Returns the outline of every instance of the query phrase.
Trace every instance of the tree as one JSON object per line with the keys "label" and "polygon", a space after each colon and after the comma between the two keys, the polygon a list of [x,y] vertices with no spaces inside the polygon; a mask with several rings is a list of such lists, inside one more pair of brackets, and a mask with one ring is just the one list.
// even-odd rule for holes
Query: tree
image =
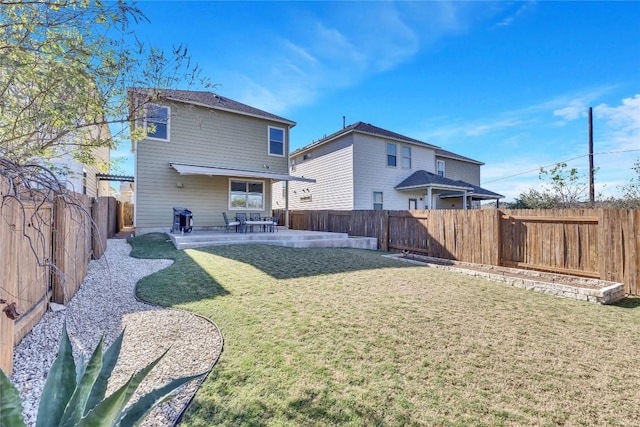
{"label": "tree", "polygon": [[[93,163],[92,148],[107,146],[112,148],[122,139],[130,136],[123,130],[112,136],[108,125],[116,123],[129,124],[130,114],[125,85],[153,88],[167,88],[179,84],[188,84],[199,80],[198,66],[192,68],[186,47],[178,46],[169,54],[156,48],[148,47],[137,41],[131,28],[133,24],[146,20],[141,11],[133,4],[121,0],[105,2],[98,0],[0,0],[0,148],[2,156],[20,164],[68,152],[83,163]],[[138,104],[138,108],[145,108],[143,102]],[[209,81],[200,80],[205,87]]]}
{"label": "tree", "polygon": [[515,198],[513,203],[508,204],[510,209],[551,209],[557,207],[559,203],[559,199],[551,194],[532,189],[528,189],[530,191],[521,193],[518,198]]}
{"label": "tree", "polygon": [[545,195],[557,201],[554,208],[571,208],[578,207],[583,199],[588,187],[588,182],[585,182],[586,177],[580,174],[576,168],[568,169],[567,164],[561,161],[550,169],[540,168],[539,179],[548,181],[542,187]]}

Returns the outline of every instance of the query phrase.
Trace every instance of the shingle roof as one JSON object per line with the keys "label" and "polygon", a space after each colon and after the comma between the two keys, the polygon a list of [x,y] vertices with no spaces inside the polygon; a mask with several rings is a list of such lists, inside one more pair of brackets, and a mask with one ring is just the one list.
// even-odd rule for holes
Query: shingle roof
{"label": "shingle roof", "polygon": [[352,132],[367,134],[398,141],[421,145],[427,147],[436,149],[440,148],[422,141],[399,134],[373,125],[359,121],[344,128],[332,134],[312,143],[298,149],[291,153],[293,155],[319,145],[321,145],[334,139]]}
{"label": "shingle roof", "polygon": [[[459,180],[454,180],[426,171],[420,170],[415,172],[396,186],[394,188],[397,190],[409,189],[424,186],[438,186],[453,187],[468,190],[470,195],[491,198],[503,198],[504,196],[478,186]],[[447,193],[439,195],[442,197],[453,196],[460,197],[459,193]]]}
{"label": "shingle roof", "polygon": [[439,148],[436,151],[436,156],[438,157],[442,157],[449,158],[462,161],[474,163],[480,165],[484,165],[484,163],[464,156],[455,153]]}
{"label": "shingle roof", "polygon": [[460,181],[452,180],[442,176],[423,170],[418,170],[393,188],[398,190],[420,186],[436,185],[461,188],[461,189],[465,188],[472,189],[471,185]]}
{"label": "shingle roof", "polygon": [[130,91],[155,96],[159,98],[197,105],[215,109],[234,112],[245,115],[262,118],[284,123],[295,126],[295,122],[290,120],[245,104],[236,101],[207,91],[172,90],[168,89],[159,90],[144,88],[131,88]]}
{"label": "shingle roof", "polygon": [[[472,184],[467,183],[463,181],[457,181],[473,188],[472,193],[475,196],[483,196],[495,198],[502,198],[506,197],[502,195],[483,188]],[[447,196],[444,194],[440,196]]]}

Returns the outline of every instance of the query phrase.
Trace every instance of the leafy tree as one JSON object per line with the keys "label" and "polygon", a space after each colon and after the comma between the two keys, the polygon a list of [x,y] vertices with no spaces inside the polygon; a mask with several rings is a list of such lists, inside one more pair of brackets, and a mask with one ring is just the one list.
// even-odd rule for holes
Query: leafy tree
{"label": "leafy tree", "polygon": [[[204,86],[208,85],[207,80],[200,80],[198,66],[192,67],[185,47],[178,46],[169,54],[156,48],[146,46],[136,40],[131,26],[147,19],[134,4],[121,0],[103,2],[99,0],[0,0],[0,148],[2,156],[19,164],[67,153],[83,163],[93,163],[93,147],[112,147],[128,136],[125,129],[112,136],[109,124],[119,123],[128,124],[130,114],[125,85],[153,88],[163,88],[200,81]],[[137,104],[137,108],[145,108],[143,102]],[[154,96],[149,92],[149,101]]]}
{"label": "leafy tree", "polygon": [[557,201],[554,208],[569,208],[578,207],[583,200],[588,187],[588,181],[585,176],[581,175],[576,168],[569,169],[566,163],[560,162],[550,169],[540,168],[539,179],[548,181],[542,186],[544,195]]}
{"label": "leafy tree", "polygon": [[511,209],[551,209],[557,207],[559,203],[559,199],[551,194],[533,189],[529,189],[529,191],[521,193],[518,198],[515,198],[513,203],[511,203],[507,206]]}

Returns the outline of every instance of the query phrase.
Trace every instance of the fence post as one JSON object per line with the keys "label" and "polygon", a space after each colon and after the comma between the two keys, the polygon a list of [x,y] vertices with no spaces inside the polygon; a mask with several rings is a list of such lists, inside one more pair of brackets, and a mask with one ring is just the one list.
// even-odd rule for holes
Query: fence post
{"label": "fence post", "polygon": [[[3,263],[3,268],[0,268],[0,298],[6,299],[6,304],[15,303],[14,299],[17,293],[17,279],[16,275],[17,271],[17,258],[15,255],[14,241],[16,208],[12,202],[0,204],[0,233],[3,237],[0,243],[0,259]],[[11,375],[12,371],[14,340],[14,332],[15,320],[9,318],[4,312],[0,311],[0,367],[7,375]],[[0,304],[1,308],[4,309],[6,305]],[[4,186],[4,178],[0,183]]]}
{"label": "fence post", "polygon": [[384,251],[388,251],[389,249],[389,227],[390,217],[389,212],[388,210],[384,210],[383,217],[382,249]]}

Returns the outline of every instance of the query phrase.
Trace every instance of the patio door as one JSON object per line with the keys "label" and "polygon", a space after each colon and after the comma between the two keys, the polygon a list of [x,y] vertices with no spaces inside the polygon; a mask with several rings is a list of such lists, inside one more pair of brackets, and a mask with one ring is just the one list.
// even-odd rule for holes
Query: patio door
{"label": "patio door", "polygon": [[409,210],[417,210],[417,199],[414,199],[410,198],[409,201]]}

